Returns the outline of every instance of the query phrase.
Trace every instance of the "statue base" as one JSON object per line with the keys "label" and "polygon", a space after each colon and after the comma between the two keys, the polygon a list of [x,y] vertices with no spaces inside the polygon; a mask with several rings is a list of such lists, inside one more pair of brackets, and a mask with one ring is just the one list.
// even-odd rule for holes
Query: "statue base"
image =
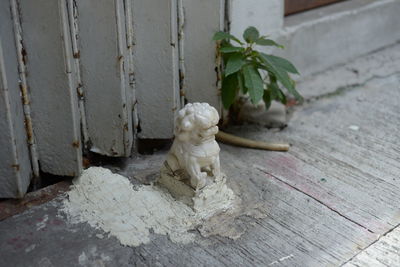
{"label": "statue base", "polygon": [[210,182],[204,187],[198,190],[193,189],[185,174],[181,173],[180,174],[174,173],[164,164],[162,168],[160,177],[157,181],[157,184],[167,189],[173,197],[189,206],[199,215],[204,218],[209,217],[217,213],[223,212],[233,207],[236,198],[233,192],[226,184],[226,175],[223,174],[213,181],[209,179]]}

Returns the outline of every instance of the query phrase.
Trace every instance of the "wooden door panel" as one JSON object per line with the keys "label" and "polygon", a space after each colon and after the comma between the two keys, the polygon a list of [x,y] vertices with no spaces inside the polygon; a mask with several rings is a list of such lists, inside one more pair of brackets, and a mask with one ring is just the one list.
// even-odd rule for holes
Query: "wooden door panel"
{"label": "wooden door panel", "polygon": [[57,1],[39,0],[35,1],[25,0],[18,0],[23,33],[24,47],[28,57],[26,68],[30,94],[30,104],[32,119],[37,145],[40,163],[40,167],[43,172],[65,176],[79,176],[82,169],[82,160],[80,118],[78,106],[77,83],[75,75],[76,70],[72,55],[71,42],[66,0]]}
{"label": "wooden door panel", "polygon": [[311,9],[325,5],[331,4],[337,2],[344,1],[342,0],[285,0],[285,15],[287,15],[292,14]]}

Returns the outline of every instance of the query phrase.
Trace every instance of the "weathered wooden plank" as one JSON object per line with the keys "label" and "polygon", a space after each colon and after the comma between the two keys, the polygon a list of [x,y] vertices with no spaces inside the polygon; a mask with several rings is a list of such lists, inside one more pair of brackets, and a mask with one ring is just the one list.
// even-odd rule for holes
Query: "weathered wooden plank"
{"label": "weathered wooden plank", "polygon": [[88,131],[86,117],[84,98],[83,86],[81,74],[80,59],[80,53],[78,43],[79,33],[78,16],[78,12],[75,0],[67,0],[68,13],[70,29],[71,41],[72,50],[74,59],[73,62],[75,65],[75,71],[76,81],[78,85],[77,89],[78,99],[78,107],[79,107],[81,123],[82,141],[84,149],[88,149],[90,144],[88,135]]}
{"label": "weathered wooden plank", "polygon": [[19,80],[19,84],[25,120],[24,122],[27,135],[27,140],[32,167],[33,177],[39,177],[40,175],[39,162],[35,138],[33,129],[30,103],[30,99],[26,77],[27,76],[25,63],[26,57],[25,52],[26,52],[23,46],[22,32],[19,13],[17,0],[10,0],[11,16],[12,16],[15,46],[16,47],[18,64]]}
{"label": "weathered wooden plank", "polygon": [[24,48],[26,52],[27,80],[30,90],[32,113],[32,118],[38,149],[41,170],[52,174],[74,176],[80,174],[82,158],[81,152],[80,121],[76,88],[78,87],[74,75],[74,69],[68,18],[66,0],[39,0],[34,2],[27,0],[20,0],[19,4],[21,15],[21,23],[23,34]]}
{"label": "weathered wooden plank", "polygon": [[186,87],[183,89],[186,99],[190,102],[207,102],[211,105],[220,110],[219,84],[218,77],[216,53],[216,45],[212,38],[215,32],[224,29],[225,0],[205,0],[199,1],[183,0],[184,17],[184,54],[185,74],[184,78]]}
{"label": "weathered wooden plank", "polygon": [[[5,220],[0,224],[0,230],[9,229],[4,235],[0,236],[0,242],[6,244],[0,254],[4,262],[10,265],[22,264],[26,259],[14,256],[35,244],[35,250],[41,253],[29,253],[29,261],[35,264],[41,262],[44,257],[55,265],[62,266],[66,262],[75,266],[83,252],[89,257],[88,262],[106,260],[108,265],[143,266],[221,266],[225,265],[230,266],[338,266],[372,242],[376,236],[338,215],[318,202],[274,179],[265,179],[264,174],[257,170],[248,168],[246,163],[237,160],[236,148],[222,146],[222,165],[229,178],[229,184],[242,198],[243,206],[247,208],[248,214],[238,218],[233,223],[221,222],[222,227],[226,229],[229,236],[230,231],[246,232],[238,239],[234,240],[218,236],[205,237],[197,236],[195,243],[185,245],[173,243],[165,236],[153,235],[150,243],[139,247],[127,249],[119,244],[115,238],[96,238],[101,233],[85,224],[73,225],[61,218],[58,209],[61,200],[53,201],[27,215],[16,216]],[[145,166],[156,164],[151,159],[146,158],[135,162],[141,170]],[[45,231],[32,231],[30,224],[44,221]],[[251,217],[253,206],[258,206],[258,212],[266,217],[257,219]],[[71,249],[62,257],[57,256],[56,250],[67,246]],[[58,240],[58,247],[47,246],[56,239]],[[27,238],[19,248],[14,248],[22,242],[19,237]],[[96,255],[89,253],[96,246]],[[16,225],[24,225],[24,227],[13,227]],[[155,161],[162,161],[160,156]],[[134,174],[141,175],[136,170]],[[104,254],[103,259],[98,257]]]}
{"label": "weathered wooden plank", "polygon": [[381,234],[398,224],[400,217],[400,201],[398,176],[400,172],[398,130],[400,123],[400,117],[398,113],[398,101],[400,92],[398,88],[400,77],[393,76],[392,78],[385,78],[383,83],[371,82],[361,88],[356,89],[339,98],[329,98],[307,105],[295,114],[287,129],[278,133],[264,132],[242,134],[253,139],[268,140],[282,139],[294,144],[289,153],[282,154],[249,150],[243,150],[241,155],[250,166],[254,166],[265,172],[267,177],[274,177],[284,182],[290,186],[316,199],[342,216],[377,234]]}
{"label": "weathered wooden plank", "polygon": [[342,266],[347,267],[356,267],[360,266],[367,267],[383,267],[400,266],[400,227],[397,227],[383,236],[376,242],[361,252],[355,257]]}
{"label": "weathered wooden plank", "polygon": [[75,2],[78,10],[79,39],[81,71],[81,76],[84,94],[87,125],[89,138],[92,146],[91,151],[110,156],[130,156],[133,141],[132,126],[132,101],[129,90],[128,69],[128,58],[126,36],[124,7],[123,0],[85,0]]}
{"label": "weathered wooden plank", "polygon": [[21,95],[19,87],[19,80],[17,54],[15,45],[11,11],[9,1],[1,1],[0,4],[0,198],[18,197],[22,197],[25,193],[30,182],[31,174],[31,166],[26,133],[24,123],[24,118]]}
{"label": "weathered wooden plank", "polygon": [[38,206],[47,202],[68,191],[71,184],[70,180],[62,181],[58,183],[51,185],[47,186],[36,191],[29,192],[21,199],[16,199],[2,200],[0,203],[0,221],[18,214],[22,213],[27,210],[35,206]]}
{"label": "weathered wooden plank", "polygon": [[[248,208],[249,215],[254,206],[259,206],[259,211],[267,217],[253,220],[250,216],[244,216],[237,219],[233,226],[225,222],[224,228],[229,232],[232,228],[242,230],[246,233],[240,238],[234,241],[227,238],[217,237],[203,239],[197,243],[186,246],[173,245],[166,241],[157,240],[150,245],[135,249],[136,263],[152,265],[159,263],[174,266],[184,266],[189,263],[194,265],[229,266],[266,266],[270,265],[299,266],[337,266],[374,240],[375,235],[339,216],[327,208],[322,206],[318,202],[274,179],[266,179],[262,173],[249,167],[239,154],[236,148],[226,146],[222,146],[222,153],[221,157],[223,168],[230,180],[229,185],[241,196],[243,206]],[[153,250],[159,251],[156,258],[151,255]]]}
{"label": "weathered wooden plank", "polygon": [[155,0],[149,0],[145,1],[137,0],[133,0],[133,26],[135,42],[134,53],[135,81],[138,111],[138,115],[140,122],[140,127],[139,138],[148,139],[164,139],[173,137],[174,119],[174,114],[179,108],[179,81],[178,58],[177,31],[177,5],[176,0],[159,1]]}
{"label": "weathered wooden plank", "polygon": [[131,99],[132,107],[131,106],[132,112],[132,122],[133,142],[132,146],[134,150],[137,150],[137,139],[138,125],[139,121],[137,107],[137,101],[135,81],[135,71],[133,53],[134,45],[133,12],[133,0],[124,0],[126,32],[127,52],[126,66],[125,67],[127,71],[127,77],[129,88],[127,91],[127,95],[128,99]]}
{"label": "weathered wooden plank", "polygon": [[[0,192],[0,198],[21,197],[24,195],[29,185],[31,173],[29,156],[27,147],[26,136],[23,121],[24,121],[21,102],[20,98],[17,95],[19,90],[17,80],[11,82],[11,79],[19,77],[17,76],[7,75],[2,49],[2,42],[0,39],[0,130]],[[10,79],[10,85],[17,85],[10,87],[7,79]],[[7,60],[7,65],[11,62]],[[15,62],[10,64],[15,66]],[[10,53],[14,51],[8,51]],[[17,93],[11,91],[17,91]]]}

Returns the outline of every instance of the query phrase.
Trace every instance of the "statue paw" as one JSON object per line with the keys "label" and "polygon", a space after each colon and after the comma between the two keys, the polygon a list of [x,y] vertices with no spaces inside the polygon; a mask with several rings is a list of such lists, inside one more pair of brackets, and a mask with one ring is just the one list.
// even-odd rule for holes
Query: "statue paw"
{"label": "statue paw", "polygon": [[197,190],[202,188],[206,186],[207,182],[206,177],[207,179],[207,173],[203,172],[202,172],[195,178],[193,178],[190,180],[192,187],[196,189]]}

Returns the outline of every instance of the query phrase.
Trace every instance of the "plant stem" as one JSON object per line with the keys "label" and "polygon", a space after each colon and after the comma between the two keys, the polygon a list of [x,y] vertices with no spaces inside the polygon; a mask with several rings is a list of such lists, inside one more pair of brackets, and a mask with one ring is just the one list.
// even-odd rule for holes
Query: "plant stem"
{"label": "plant stem", "polygon": [[242,138],[234,135],[219,131],[216,136],[216,139],[220,142],[238,146],[250,148],[266,150],[275,151],[284,151],[284,152],[288,151],[290,146],[289,144],[281,143],[269,143]]}

